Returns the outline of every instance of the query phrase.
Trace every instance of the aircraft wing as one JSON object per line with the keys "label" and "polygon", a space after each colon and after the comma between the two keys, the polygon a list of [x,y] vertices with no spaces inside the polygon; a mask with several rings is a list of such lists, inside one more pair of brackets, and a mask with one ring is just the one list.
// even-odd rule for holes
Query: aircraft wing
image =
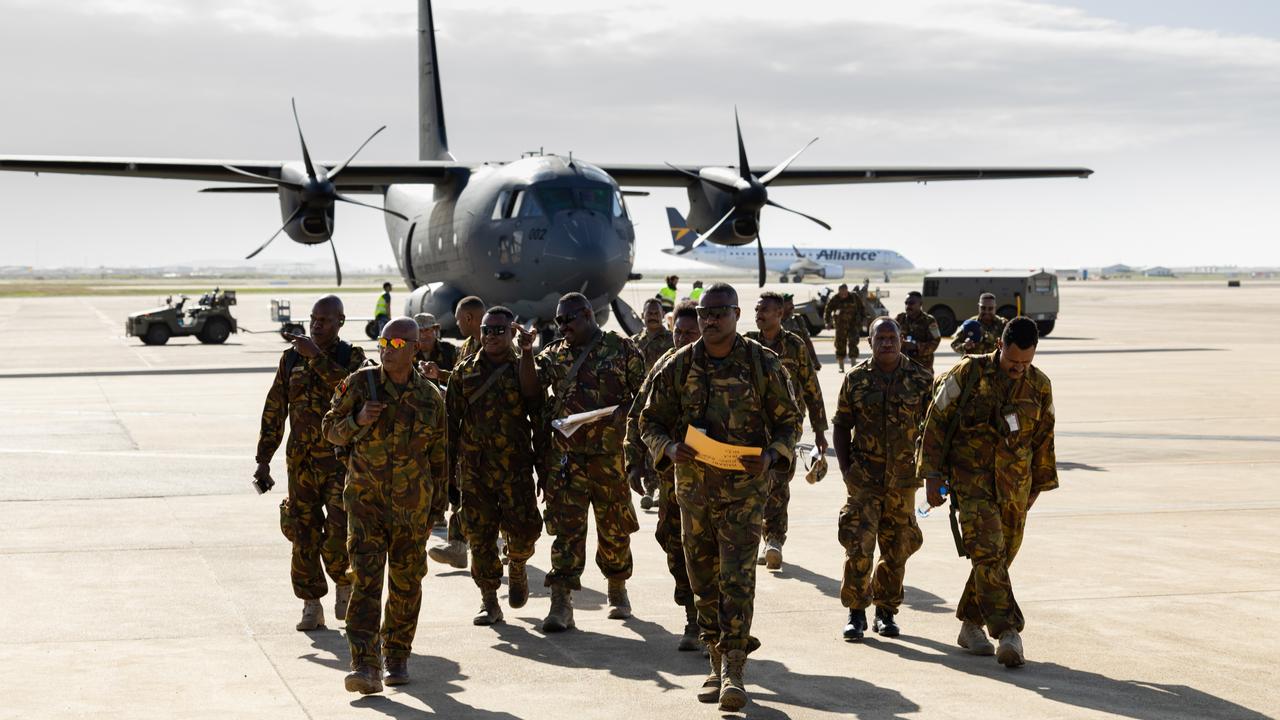
{"label": "aircraft wing", "polygon": [[[278,179],[286,162],[207,159],[170,159],[49,156],[0,156],[0,171],[89,175],[190,180],[209,182],[253,183],[258,182],[231,170],[227,166]],[[396,183],[433,183],[445,180],[454,172],[471,170],[472,165],[449,161],[416,161],[396,164],[350,163],[334,181],[337,188],[383,186]],[[329,168],[336,167],[339,163],[322,162],[317,164]],[[266,192],[274,192],[274,186],[262,183]]]}
{"label": "aircraft wing", "polygon": [[[834,166],[830,167],[791,167],[772,181],[770,187],[780,186],[919,182],[1076,177],[1087,178],[1094,172],[1086,168],[1042,167],[863,167]],[[598,165],[601,169],[608,173],[622,186],[653,187],[680,187],[688,185],[692,180],[688,175],[665,165]],[[704,166],[686,166],[679,169],[695,174]],[[733,166],[723,166],[733,171]],[[766,171],[765,166],[761,166],[760,171]]]}

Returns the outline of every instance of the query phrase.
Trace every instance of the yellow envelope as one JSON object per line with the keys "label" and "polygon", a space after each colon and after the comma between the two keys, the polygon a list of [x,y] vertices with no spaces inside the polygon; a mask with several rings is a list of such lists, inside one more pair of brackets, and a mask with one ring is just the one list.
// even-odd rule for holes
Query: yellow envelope
{"label": "yellow envelope", "polygon": [[711,439],[705,433],[689,425],[683,442],[696,450],[698,454],[696,460],[708,465],[722,469],[736,471],[746,471],[739,458],[745,455],[760,455],[763,449],[756,447],[746,447],[730,445]]}

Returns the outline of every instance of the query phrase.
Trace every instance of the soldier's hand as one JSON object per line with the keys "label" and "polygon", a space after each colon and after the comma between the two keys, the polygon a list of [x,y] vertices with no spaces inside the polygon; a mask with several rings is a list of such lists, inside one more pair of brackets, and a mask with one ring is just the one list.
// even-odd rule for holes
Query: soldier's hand
{"label": "soldier's hand", "polygon": [[931,507],[936,507],[940,506],[944,503],[944,499],[940,491],[945,482],[940,478],[931,477],[926,479],[926,500]]}
{"label": "soldier's hand", "polygon": [[439,366],[433,361],[419,361],[419,370],[424,377],[431,380],[437,380],[439,377]]}
{"label": "soldier's hand", "polygon": [[386,406],[384,402],[370,401],[366,401],[357,415],[356,420],[357,425],[362,427],[367,426],[377,421]]}
{"label": "soldier's hand", "polygon": [[636,466],[631,468],[628,474],[628,482],[632,490],[638,494],[643,496],[645,492],[643,485],[643,480],[644,470],[642,466]]}
{"label": "soldier's hand", "polygon": [[522,353],[532,350],[533,345],[536,338],[536,332],[530,330],[526,330],[523,326],[513,323],[512,326],[515,330],[517,334],[517,343]]}
{"label": "soldier's hand", "polygon": [[971,340],[966,340],[963,345],[964,350],[966,353],[970,353],[975,350],[977,346],[975,342]]}
{"label": "soldier's hand", "polygon": [[756,475],[762,474],[772,466],[776,457],[775,452],[771,449],[767,449],[758,455],[742,455],[739,459],[745,469],[749,474]]}
{"label": "soldier's hand", "polygon": [[260,494],[268,491],[272,489],[275,483],[270,473],[270,467],[269,463],[258,463],[253,476],[255,480],[254,484],[258,489]]}
{"label": "soldier's hand", "polygon": [[820,455],[825,455],[829,446],[824,432],[817,432],[815,435],[815,446]]}
{"label": "soldier's hand", "polygon": [[693,462],[699,453],[693,448],[685,443],[677,442],[673,442],[665,448],[665,453],[673,462],[680,463],[686,463]]}
{"label": "soldier's hand", "polygon": [[322,351],[312,338],[304,335],[287,334],[286,336],[292,344],[295,351],[305,358],[312,358],[319,357],[322,353]]}

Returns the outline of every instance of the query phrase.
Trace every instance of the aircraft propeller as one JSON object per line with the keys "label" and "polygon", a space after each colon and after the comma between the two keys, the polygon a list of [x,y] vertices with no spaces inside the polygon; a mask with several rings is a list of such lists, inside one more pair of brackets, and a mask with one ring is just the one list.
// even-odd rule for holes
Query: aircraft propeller
{"label": "aircraft propeller", "polygon": [[738,177],[731,180],[719,173],[703,171],[699,173],[694,173],[666,162],[668,167],[697,180],[707,183],[731,195],[733,204],[729,211],[700,235],[708,239],[726,222],[738,214],[750,214],[755,220],[759,286],[764,287],[766,273],[766,264],[759,232],[759,215],[764,206],[769,206],[801,216],[829,230],[831,226],[820,219],[777,203],[768,197],[767,186],[775,180],[811,145],[817,141],[816,137],[758,179],[751,172],[737,110],[735,106],[735,123],[738,147]]}

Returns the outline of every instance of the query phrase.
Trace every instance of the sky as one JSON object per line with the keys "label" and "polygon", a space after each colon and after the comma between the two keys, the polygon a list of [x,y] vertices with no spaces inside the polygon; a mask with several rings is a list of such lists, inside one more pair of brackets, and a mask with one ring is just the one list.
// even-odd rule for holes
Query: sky
{"label": "sky", "polygon": [[[766,209],[761,228],[766,245],[894,248],[921,267],[1075,267],[1107,264],[1280,266],[1276,167],[1280,167],[1280,4],[1267,0],[921,0],[809,2],[543,0],[518,5],[497,0],[438,0],[435,11],[449,144],[459,161],[507,160],[539,148],[596,162],[728,164],[736,159],[732,109],[738,107],[752,167],[760,174],[816,136],[820,138],[795,164],[1084,166],[1095,170],[1093,178],[987,182],[774,189],[771,198],[830,222],[830,233],[798,217]],[[410,0],[301,0],[196,2],[192,0],[0,0],[0,154],[299,160],[288,99],[296,97],[310,147],[317,159],[342,160],[379,124],[388,126],[359,159],[392,162],[416,159],[416,4]],[[79,266],[196,263],[236,264],[280,225],[278,204],[269,196],[201,196],[200,183],[0,173],[0,265]],[[393,264],[379,212],[339,207],[336,240],[346,268]],[[688,207],[682,189],[658,189],[629,203],[637,226],[639,267],[661,267],[670,241],[663,206]],[[278,240],[253,262],[328,264],[328,249]]]}

